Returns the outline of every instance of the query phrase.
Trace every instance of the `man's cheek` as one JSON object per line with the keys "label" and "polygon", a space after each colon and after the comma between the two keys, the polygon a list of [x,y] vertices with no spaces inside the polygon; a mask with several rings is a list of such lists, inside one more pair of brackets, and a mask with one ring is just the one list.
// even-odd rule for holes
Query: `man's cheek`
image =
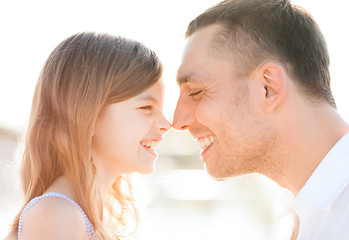
{"label": "man's cheek", "polygon": [[200,122],[204,124],[209,124],[214,119],[216,114],[215,113],[214,109],[210,109],[209,107],[202,104],[198,106],[196,110],[196,117],[198,120]]}

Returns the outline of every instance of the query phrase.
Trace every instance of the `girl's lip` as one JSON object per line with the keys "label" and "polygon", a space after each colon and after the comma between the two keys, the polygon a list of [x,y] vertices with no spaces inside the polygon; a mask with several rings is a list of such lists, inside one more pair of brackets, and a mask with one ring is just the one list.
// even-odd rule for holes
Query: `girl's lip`
{"label": "girl's lip", "polygon": [[158,156],[156,151],[150,148],[148,148],[142,145],[142,147],[155,157],[157,157]]}
{"label": "girl's lip", "polygon": [[141,141],[155,141],[159,142],[163,140],[163,138],[161,137],[158,137],[154,138],[144,139]]}

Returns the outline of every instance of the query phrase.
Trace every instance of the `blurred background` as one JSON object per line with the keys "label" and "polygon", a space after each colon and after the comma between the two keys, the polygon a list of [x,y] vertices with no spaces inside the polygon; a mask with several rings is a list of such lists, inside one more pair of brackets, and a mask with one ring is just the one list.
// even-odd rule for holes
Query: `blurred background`
{"label": "blurred background", "polygon": [[[56,45],[67,37],[77,32],[86,31],[107,32],[132,38],[143,42],[158,53],[164,64],[165,98],[165,114],[171,121],[178,94],[178,89],[175,82],[176,71],[180,63],[182,51],[185,43],[184,34],[188,23],[204,10],[219,2],[214,0],[179,0],[175,1],[159,0],[108,0],[92,1],[86,0],[36,1],[13,0],[0,2],[0,21],[1,25],[0,56],[0,239],[4,238],[9,224],[21,205],[18,182],[18,173],[19,159],[16,155],[19,136],[25,127],[29,114],[32,96],[39,73],[47,57]],[[280,230],[274,210],[274,202],[282,191],[275,183],[260,175],[249,175],[221,182],[214,181],[206,174],[199,156],[199,150],[189,134],[172,130],[166,136],[160,147],[156,171],[151,176],[138,176],[145,184],[150,200],[142,210],[142,227],[137,239],[144,240],[169,239],[167,240],[188,239],[237,239],[250,240],[278,239],[276,230]],[[310,12],[318,23],[327,40],[331,61],[332,87],[338,110],[345,120],[349,120],[348,94],[349,86],[348,80],[349,32],[348,28],[349,18],[346,10],[349,5],[346,0],[319,1],[313,0],[298,0],[293,2],[302,6]]]}

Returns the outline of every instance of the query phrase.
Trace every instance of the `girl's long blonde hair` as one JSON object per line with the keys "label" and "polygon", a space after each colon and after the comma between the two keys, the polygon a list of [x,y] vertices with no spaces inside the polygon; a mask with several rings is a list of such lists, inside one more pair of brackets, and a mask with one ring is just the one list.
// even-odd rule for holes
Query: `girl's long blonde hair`
{"label": "girl's long blonde hair", "polygon": [[[125,223],[124,219],[127,212],[134,213],[137,222],[137,217],[133,203],[134,199],[131,186],[126,176],[119,177],[115,182],[108,193],[104,207],[96,183],[96,171],[93,165],[90,152],[90,146],[94,125],[100,110],[107,105],[134,97],[153,85],[162,77],[162,66],[156,54],[139,42],[106,34],[99,34],[88,32],[73,35],[59,44],[49,56],[42,70],[35,90],[30,118],[25,138],[25,145],[21,168],[21,178],[25,201],[23,208],[33,198],[43,194],[56,178],[63,174],[67,176],[77,198],[77,202],[85,212],[93,225],[96,233],[102,239],[114,239],[120,237]],[[103,215],[108,216],[108,222],[112,224],[113,234],[108,234],[110,229],[103,225]],[[20,212],[15,219],[12,234],[16,234],[19,220]],[[125,194],[121,188],[123,180],[128,188]],[[119,212],[113,207],[116,202],[119,207]]]}

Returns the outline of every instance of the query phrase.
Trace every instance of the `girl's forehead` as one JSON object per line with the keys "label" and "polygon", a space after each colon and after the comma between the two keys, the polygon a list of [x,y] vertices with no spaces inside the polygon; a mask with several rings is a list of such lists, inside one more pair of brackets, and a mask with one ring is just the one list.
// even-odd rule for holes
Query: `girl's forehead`
{"label": "girl's forehead", "polygon": [[146,101],[159,102],[163,97],[163,88],[164,90],[163,82],[160,80],[153,85],[153,86],[134,97],[134,100],[142,100]]}

